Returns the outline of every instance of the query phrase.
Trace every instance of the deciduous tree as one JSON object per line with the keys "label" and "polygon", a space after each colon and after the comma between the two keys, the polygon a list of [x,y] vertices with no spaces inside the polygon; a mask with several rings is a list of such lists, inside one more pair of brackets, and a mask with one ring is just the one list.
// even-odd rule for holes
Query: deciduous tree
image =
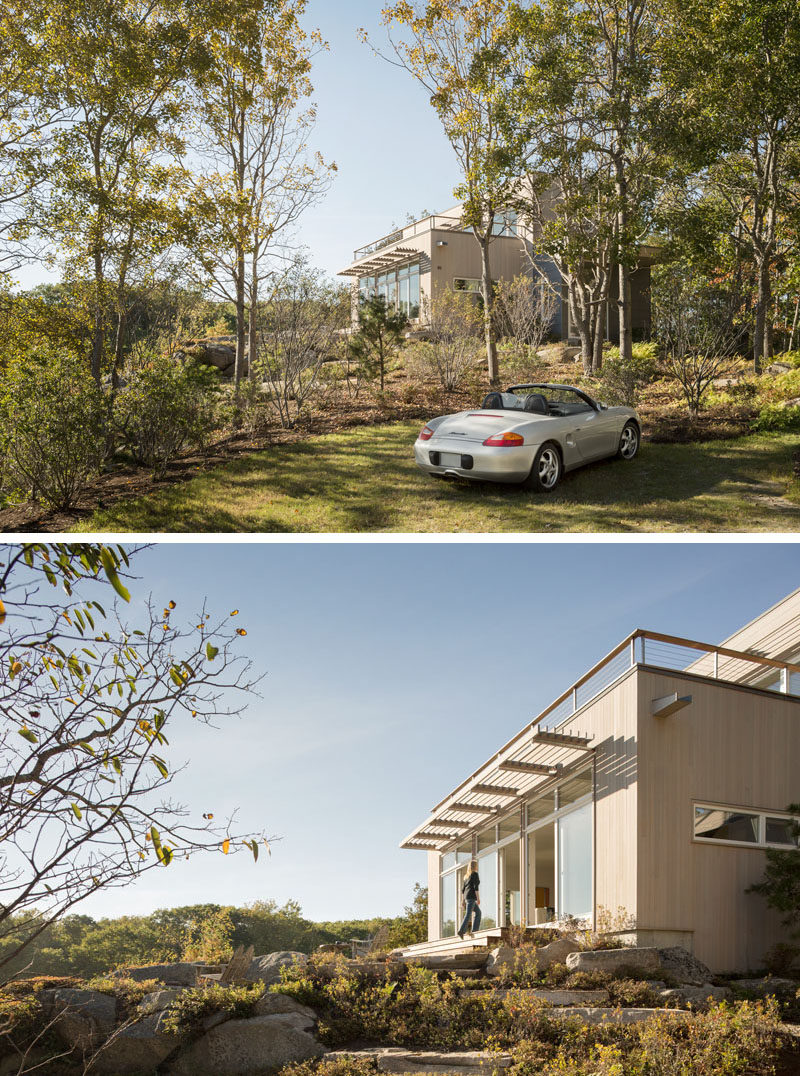
{"label": "deciduous tree", "polygon": [[176,767],[169,758],[168,731],[179,722],[210,722],[243,709],[242,697],[255,688],[248,660],[236,652],[247,629],[238,625],[237,610],[215,620],[203,609],[179,626],[174,600],[150,605],[134,626],[128,626],[108,604],[113,590],[122,602],[130,599],[124,575],[132,555],[121,546],[64,544],[4,546],[0,568],[0,705],[4,714],[0,742],[0,962],[5,963],[60,916],[100,888],[127,884],[147,871],[201,851],[229,852],[247,847],[257,859],[262,837],[235,832],[232,821],[217,822],[209,803],[188,810],[164,798]]}

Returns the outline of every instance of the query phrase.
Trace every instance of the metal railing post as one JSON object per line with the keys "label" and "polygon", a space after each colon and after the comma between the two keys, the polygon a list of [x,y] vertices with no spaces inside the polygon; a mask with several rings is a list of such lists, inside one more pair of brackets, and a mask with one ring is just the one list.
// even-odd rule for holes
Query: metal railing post
{"label": "metal railing post", "polygon": [[715,650],[713,653],[713,678],[718,680],[719,676],[719,653]]}
{"label": "metal railing post", "polygon": [[781,670],[780,675],[780,689],[781,693],[788,694],[789,692],[789,673],[788,668],[784,666]]}
{"label": "metal railing post", "polygon": [[577,712],[578,707],[577,694],[577,687],[574,687],[572,692],[573,714]]}
{"label": "metal railing post", "polygon": [[631,639],[630,648],[630,663],[631,667],[635,666],[636,662],[636,655],[635,651],[636,641],[635,637]]}
{"label": "metal railing post", "polygon": [[644,635],[641,638],[641,654],[642,664],[646,664],[646,652],[645,648],[646,638]]}

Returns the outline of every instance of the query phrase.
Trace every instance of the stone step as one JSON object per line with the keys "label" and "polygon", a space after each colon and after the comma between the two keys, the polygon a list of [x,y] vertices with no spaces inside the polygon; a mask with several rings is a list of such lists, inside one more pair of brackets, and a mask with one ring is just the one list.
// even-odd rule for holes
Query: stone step
{"label": "stone step", "polygon": [[669,1019],[680,1021],[691,1020],[694,1014],[687,1010],[659,1008],[621,1008],[599,1007],[572,1007],[555,1008],[549,1009],[547,1015],[552,1018],[563,1019],[577,1018],[588,1024],[601,1024],[605,1022],[626,1025],[642,1022],[657,1016],[667,1015]]}
{"label": "stone step", "polygon": [[432,1051],[419,1051],[393,1047],[379,1047],[354,1051],[342,1050],[331,1052],[325,1055],[325,1059],[357,1059],[366,1058],[375,1060],[380,1072],[393,1073],[427,1073],[442,1076],[478,1076],[482,1074],[489,1076],[511,1066],[511,1054],[487,1051],[462,1051],[454,1052]]}

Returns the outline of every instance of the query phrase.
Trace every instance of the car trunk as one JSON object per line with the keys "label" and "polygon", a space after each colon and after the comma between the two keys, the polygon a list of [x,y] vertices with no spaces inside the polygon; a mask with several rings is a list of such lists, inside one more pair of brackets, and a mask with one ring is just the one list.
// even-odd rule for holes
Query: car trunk
{"label": "car trunk", "polygon": [[459,441],[481,443],[491,436],[512,429],[529,417],[520,412],[496,411],[478,411],[474,412],[464,412],[448,417],[436,427],[435,437],[452,437]]}

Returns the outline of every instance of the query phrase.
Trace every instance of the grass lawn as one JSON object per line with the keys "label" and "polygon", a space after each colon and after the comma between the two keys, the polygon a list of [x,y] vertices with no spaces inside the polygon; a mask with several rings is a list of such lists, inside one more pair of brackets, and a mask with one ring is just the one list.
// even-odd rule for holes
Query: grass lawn
{"label": "grass lawn", "polygon": [[74,526],[75,531],[154,532],[517,532],[602,531],[643,532],[800,531],[800,480],[793,476],[792,452],[800,448],[799,434],[764,435],[698,444],[645,444],[635,462],[610,461],[594,464],[566,476],[553,495],[541,495],[506,486],[432,479],[414,465],[412,448],[419,422],[353,429],[310,439],[307,443],[275,447],[222,466],[197,478],[97,512]]}

